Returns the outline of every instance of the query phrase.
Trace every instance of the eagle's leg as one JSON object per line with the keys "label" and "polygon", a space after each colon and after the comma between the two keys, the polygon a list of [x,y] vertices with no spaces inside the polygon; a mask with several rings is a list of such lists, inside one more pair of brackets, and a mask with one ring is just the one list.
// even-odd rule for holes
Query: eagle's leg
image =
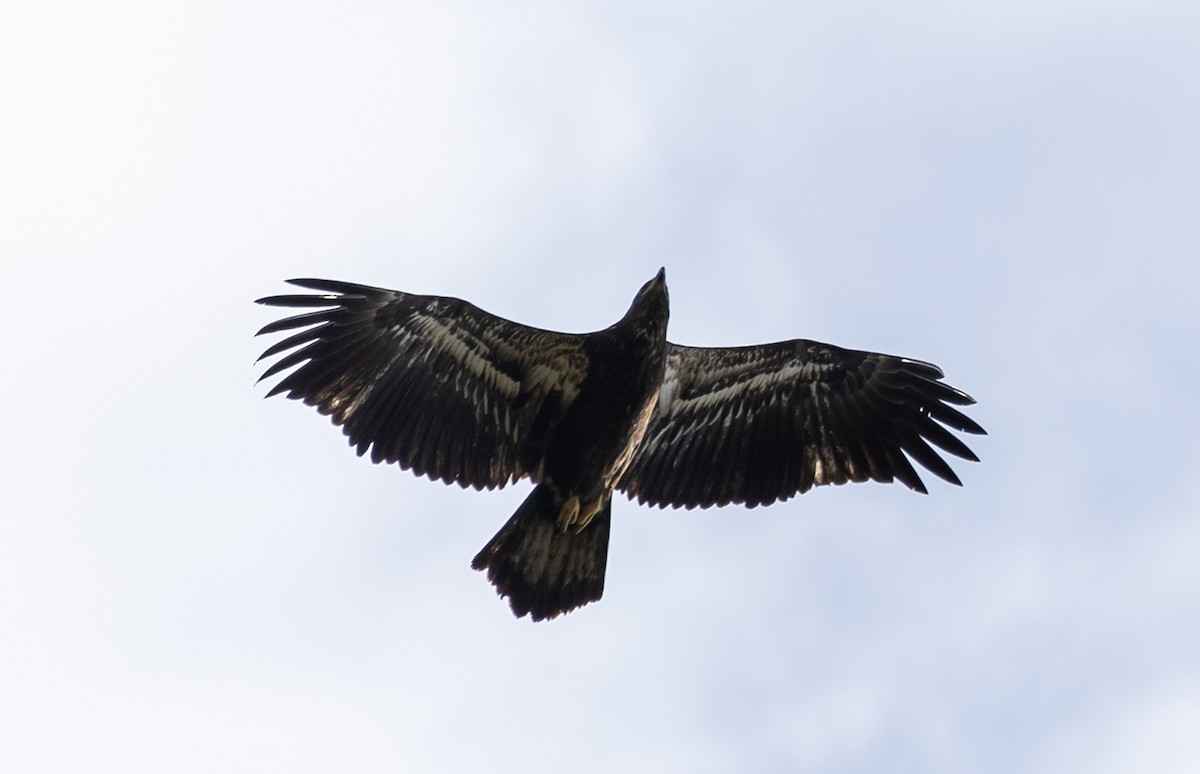
{"label": "eagle's leg", "polygon": [[561,504],[557,519],[557,523],[561,531],[566,532],[570,526],[574,524],[579,514],[580,506],[580,501],[577,495],[572,495]]}
{"label": "eagle's leg", "polygon": [[602,508],[604,500],[603,496],[597,497],[594,501],[582,503],[577,495],[573,495],[561,504],[557,521],[558,525],[563,532],[571,531],[575,534],[579,534],[591,522],[594,517]]}
{"label": "eagle's leg", "polygon": [[604,500],[602,495],[589,503],[583,505],[577,518],[574,533],[578,534],[591,523],[593,519],[603,506]]}

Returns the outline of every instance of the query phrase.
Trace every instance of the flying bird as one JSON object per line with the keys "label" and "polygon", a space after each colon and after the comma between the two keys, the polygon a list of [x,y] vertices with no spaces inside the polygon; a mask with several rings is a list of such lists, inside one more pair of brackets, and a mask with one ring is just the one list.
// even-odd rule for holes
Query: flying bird
{"label": "flying bird", "polygon": [[263,326],[258,335],[296,331],[266,350],[260,359],[279,356],[259,381],[295,367],[268,392],[305,402],[340,425],[359,454],[444,482],[490,490],[528,477],[536,487],[472,562],[508,600],[514,615],[548,620],[602,597],[614,491],[645,504],[686,508],[770,504],[821,485],[868,481],[899,482],[920,493],[927,490],[910,459],[953,485],[962,483],[936,449],[973,462],[979,459],[950,429],[976,435],[986,431],[956,408],[975,403],[969,395],[945,383],[937,365],[908,358],[846,349],[803,339],[730,349],[675,345],[665,339],[670,307],[664,269],[637,292],[627,313],[610,327],[587,335],[552,332],[501,319],[461,299],[414,294],[320,278],[288,281],[315,294],[270,296],[257,303],[310,310]]}

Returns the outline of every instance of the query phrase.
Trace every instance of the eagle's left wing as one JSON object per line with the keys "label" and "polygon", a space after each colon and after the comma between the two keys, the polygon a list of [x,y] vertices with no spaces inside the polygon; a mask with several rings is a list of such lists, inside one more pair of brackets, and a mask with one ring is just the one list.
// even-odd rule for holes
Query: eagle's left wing
{"label": "eagle's left wing", "polygon": [[948,482],[961,483],[930,443],[963,459],[978,460],[974,453],[943,425],[970,434],[984,434],[980,426],[953,407],[975,403],[969,395],[942,382],[942,371],[932,364],[906,358],[849,350],[804,339],[758,346],[735,348],[696,348],[668,344],[667,365],[657,407],[633,460],[617,488],[646,504],[692,508],[733,503],[757,506],[788,498],[815,485],[872,480],[887,482],[899,480],[920,493],[927,490],[906,455]]}
{"label": "eagle's left wing", "polygon": [[283,355],[264,372],[262,379],[295,368],[269,391],[311,404],[341,426],[360,456],[370,449],[373,462],[394,462],[423,476],[477,488],[494,488],[526,476],[538,479],[548,433],[578,394],[589,361],[582,348],[583,336],[542,330],[505,320],[457,298],[418,295],[332,280],[302,279],[289,281],[319,294],[274,296],[258,300],[269,306],[316,309],[263,326],[259,334],[295,331],[263,353],[264,358]]}

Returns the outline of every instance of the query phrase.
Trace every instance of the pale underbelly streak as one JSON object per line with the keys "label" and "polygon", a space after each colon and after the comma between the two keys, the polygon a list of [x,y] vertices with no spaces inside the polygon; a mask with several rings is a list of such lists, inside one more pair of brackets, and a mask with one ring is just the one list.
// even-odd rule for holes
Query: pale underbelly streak
{"label": "pale underbelly streak", "polygon": [[610,494],[628,468],[645,435],[659,399],[659,391],[655,390],[650,399],[641,410],[634,421],[628,442],[614,461],[603,473],[602,480],[605,494]]}

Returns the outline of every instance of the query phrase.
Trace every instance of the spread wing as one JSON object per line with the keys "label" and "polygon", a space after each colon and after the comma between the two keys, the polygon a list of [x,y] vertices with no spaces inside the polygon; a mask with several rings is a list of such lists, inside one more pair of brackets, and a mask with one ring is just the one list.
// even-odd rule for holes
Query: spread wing
{"label": "spread wing", "polygon": [[303,401],[341,426],[361,457],[370,448],[372,462],[397,463],[423,476],[477,488],[494,488],[526,476],[538,479],[547,431],[576,396],[588,365],[579,336],[540,330],[501,319],[459,299],[418,295],[331,280],[299,279],[288,282],[321,294],[272,296],[258,301],[269,306],[317,309],[263,326],[259,334],[299,330],[266,350],[260,359],[284,354],[263,373],[263,379],[299,365],[268,392]]}
{"label": "spread wing", "polygon": [[932,445],[957,457],[977,461],[975,454],[946,428],[983,435],[982,427],[953,407],[974,404],[973,398],[941,381],[943,374],[935,365],[910,359],[844,349],[804,339],[740,348],[694,348],[669,344],[666,370],[656,410],[636,455],[618,488],[643,503],[691,508],[740,503],[750,506],[765,505],[819,485],[871,480],[886,482],[898,480],[917,491],[927,491],[908,457],[952,484],[961,482]]}

